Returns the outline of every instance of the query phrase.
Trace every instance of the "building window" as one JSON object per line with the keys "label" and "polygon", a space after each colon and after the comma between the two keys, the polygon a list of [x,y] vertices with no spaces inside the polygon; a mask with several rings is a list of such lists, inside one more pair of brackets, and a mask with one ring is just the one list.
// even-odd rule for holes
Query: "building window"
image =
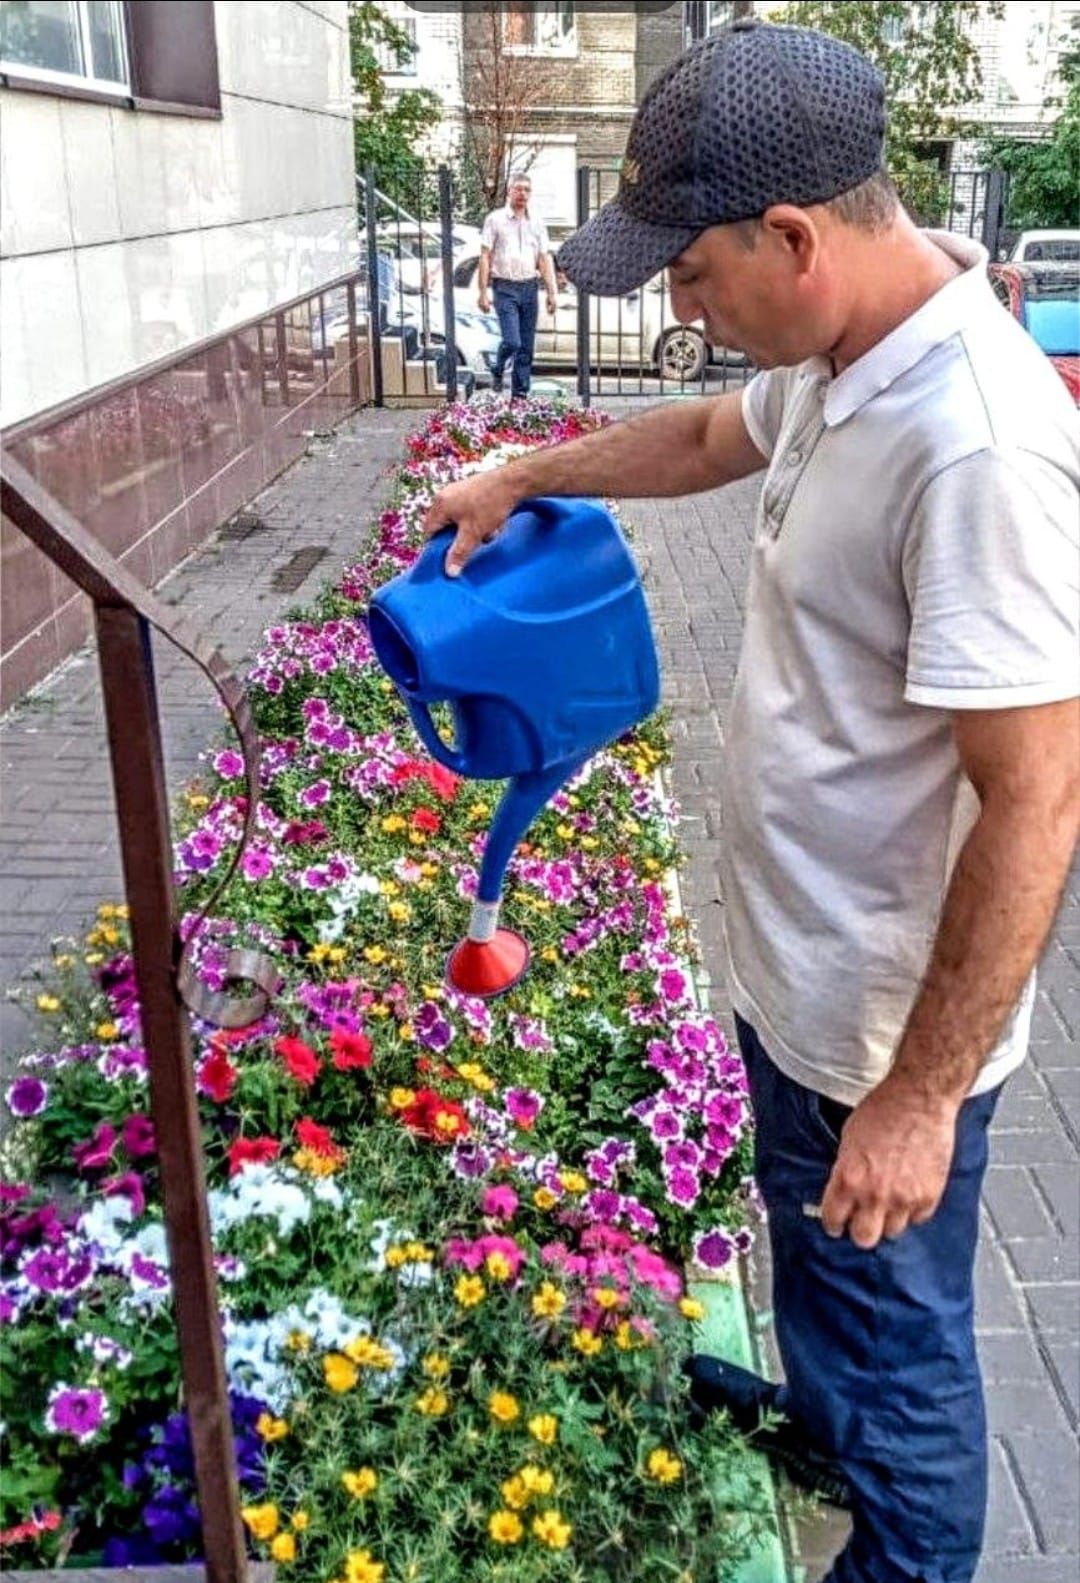
{"label": "building window", "polygon": [[418,45],[416,17],[393,17],[393,21],[408,37],[411,49],[406,58],[400,60],[395,52],[387,43],[381,42],[375,46],[375,55],[380,69],[387,75],[406,76],[414,76],[418,75],[417,52]]}
{"label": "building window", "polygon": [[531,183],[530,213],[544,221],[548,227],[573,227],[576,223],[577,179],[577,159],[576,136],[572,134],[556,134],[537,141],[525,170]]}
{"label": "building window", "polygon": [[131,92],[122,3],[118,0],[4,0],[0,8],[0,71],[59,85],[75,83],[109,92]]}
{"label": "building window", "polygon": [[509,0],[503,12],[504,46],[508,52],[541,55],[572,55],[577,53],[576,18],[574,0]]}
{"label": "building window", "polygon": [[709,0],[706,9],[706,34],[712,34],[727,26],[732,21],[734,14],[734,6],[730,0]]}

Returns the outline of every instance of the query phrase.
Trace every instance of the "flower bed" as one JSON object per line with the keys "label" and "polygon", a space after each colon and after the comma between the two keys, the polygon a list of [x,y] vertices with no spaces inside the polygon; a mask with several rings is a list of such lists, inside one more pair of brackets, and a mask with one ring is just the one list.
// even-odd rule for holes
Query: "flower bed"
{"label": "flower bed", "polygon": [[[484,1005],[443,986],[443,957],[463,929],[497,789],[463,782],[418,754],[403,710],[372,658],[363,616],[372,589],[411,562],[433,488],[513,447],[551,442],[605,421],[596,415],[534,402],[446,409],[415,436],[367,551],[313,607],[270,629],[249,681],[264,742],[258,833],[222,914],[201,935],[200,971],[214,983],[227,945],[254,941],[277,957],[284,985],[264,1022],[235,1034],[196,1028],[196,1065],[244,1510],[252,1551],[303,1583],[464,1583],[727,1577],[767,1526],[767,1504],[742,1444],[719,1423],[691,1431],[679,1366],[702,1308],[685,1290],[683,1260],[717,1270],[746,1247],[747,1098],[741,1064],[693,1000],[687,934],[661,881],[676,858],[673,807],[656,788],[668,743],[658,720],[598,757],[551,801],[508,871],[505,913],[534,946],[528,978],[501,1001]],[[0,1545],[23,1565],[74,1555],[120,1565],[181,1559],[198,1549],[191,1452],[183,1414],[137,1004],[122,907],[104,905],[84,942],[60,949],[36,999],[48,1034],[6,1093],[15,1117],[3,1195],[3,1358],[7,1438]],[[244,822],[240,756],[224,748],[183,798],[176,871],[190,919]]]}

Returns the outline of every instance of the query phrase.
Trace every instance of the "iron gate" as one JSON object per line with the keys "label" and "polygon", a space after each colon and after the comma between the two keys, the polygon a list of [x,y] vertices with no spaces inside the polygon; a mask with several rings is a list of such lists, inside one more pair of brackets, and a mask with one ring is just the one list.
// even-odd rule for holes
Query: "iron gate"
{"label": "iron gate", "polygon": [[[681,326],[673,315],[664,271],[639,290],[620,298],[573,297],[573,288],[559,275],[560,316],[565,305],[575,304],[577,390],[584,405],[594,397],[652,397],[715,394],[744,385],[755,371],[742,352],[708,346],[700,325]],[[1007,178],[1001,170],[958,169],[940,176],[929,193],[920,194],[919,222],[968,236],[985,244],[992,258],[996,258],[1004,230]],[[581,166],[578,171],[577,212],[580,226],[617,193],[619,163],[602,166]],[[537,344],[537,363],[543,363],[542,317]]]}

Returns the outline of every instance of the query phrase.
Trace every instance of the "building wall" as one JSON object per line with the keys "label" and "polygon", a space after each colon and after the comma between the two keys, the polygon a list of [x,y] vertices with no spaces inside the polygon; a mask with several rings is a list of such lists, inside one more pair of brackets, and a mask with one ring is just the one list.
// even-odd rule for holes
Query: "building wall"
{"label": "building wall", "polygon": [[0,89],[0,326],[5,358],[0,421],[6,426],[290,299],[349,268],[357,255],[346,0],[303,5],[295,0],[218,0],[215,11],[222,109],[220,120],[138,111],[42,93]]}

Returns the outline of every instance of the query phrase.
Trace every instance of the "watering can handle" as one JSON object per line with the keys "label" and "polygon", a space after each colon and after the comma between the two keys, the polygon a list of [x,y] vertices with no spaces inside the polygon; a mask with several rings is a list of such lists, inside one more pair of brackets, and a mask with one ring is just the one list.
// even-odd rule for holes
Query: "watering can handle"
{"label": "watering can handle", "polygon": [[464,758],[461,752],[450,747],[438,733],[426,703],[403,694],[413,724],[424,745],[435,759],[458,775],[466,775]]}

